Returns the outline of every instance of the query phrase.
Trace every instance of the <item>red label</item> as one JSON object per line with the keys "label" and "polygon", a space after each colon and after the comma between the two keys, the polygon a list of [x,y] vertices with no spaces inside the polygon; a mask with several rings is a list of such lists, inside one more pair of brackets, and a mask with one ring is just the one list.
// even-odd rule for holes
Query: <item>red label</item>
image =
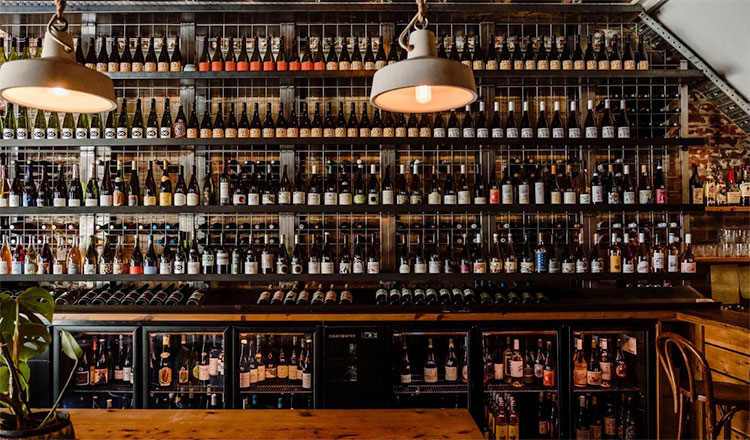
{"label": "red label", "polygon": [[656,192],[656,204],[667,204],[667,193],[666,189],[658,189],[654,192]]}
{"label": "red label", "polygon": [[238,62],[236,68],[237,71],[248,71],[250,66],[249,67],[249,63],[245,61],[241,62]]}
{"label": "red label", "polygon": [[210,63],[206,62],[200,62],[199,65],[199,71],[210,71]]}
{"label": "red label", "polygon": [[141,266],[129,266],[129,274],[135,275],[142,274],[143,274],[143,267]]}
{"label": "red label", "polygon": [[304,71],[310,71],[314,69],[313,63],[310,61],[306,61],[301,63],[301,70]]}
{"label": "red label", "polygon": [[289,65],[288,62],[284,61],[280,61],[276,63],[276,69],[279,71],[286,71],[289,69]]}
{"label": "red label", "polygon": [[292,71],[297,71],[301,70],[301,67],[300,62],[296,61],[294,61],[289,63],[289,70]]}
{"label": "red label", "polygon": [[274,71],[275,69],[275,63],[273,62],[272,62],[267,61],[263,62],[263,70],[266,71]]}
{"label": "red label", "polygon": [[325,70],[325,63],[323,62],[316,62],[315,61],[313,70],[317,71],[321,71]]}
{"label": "red label", "polygon": [[252,61],[254,62],[250,62],[250,71],[260,71],[262,70],[262,66],[261,62],[257,61]]}
{"label": "red label", "polygon": [[500,190],[496,189],[491,189],[489,193],[489,203],[492,204],[500,204],[501,195],[500,194]]}
{"label": "red label", "polygon": [[221,62],[213,62],[212,60],[211,65],[211,71],[222,71],[223,69],[223,63]]}
{"label": "red label", "polygon": [[232,61],[226,61],[224,67],[225,71],[236,71],[236,62]]}

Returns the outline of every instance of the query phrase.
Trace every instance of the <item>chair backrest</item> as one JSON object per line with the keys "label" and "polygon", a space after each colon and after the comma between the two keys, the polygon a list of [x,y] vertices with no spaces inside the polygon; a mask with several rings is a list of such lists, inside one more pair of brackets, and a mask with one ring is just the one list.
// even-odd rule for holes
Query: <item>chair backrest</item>
{"label": "chair backrest", "polygon": [[706,394],[707,415],[709,418],[710,426],[714,426],[716,414],[714,400],[713,383],[708,363],[704,355],[692,342],[680,335],[668,332],[658,335],[656,342],[657,355],[670,383],[675,404],[675,412],[678,412],[678,400],[680,396],[680,381],[679,372],[675,369],[681,365],[673,361],[672,356],[678,350],[680,354],[688,377],[687,390],[689,399],[694,402],[698,397],[695,385],[695,376],[694,367],[698,367],[705,389],[701,390]]}

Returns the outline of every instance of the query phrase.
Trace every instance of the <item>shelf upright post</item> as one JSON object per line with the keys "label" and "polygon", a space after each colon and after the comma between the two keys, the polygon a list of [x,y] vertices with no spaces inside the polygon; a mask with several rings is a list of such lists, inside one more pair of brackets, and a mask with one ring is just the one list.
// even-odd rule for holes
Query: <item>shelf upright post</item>
{"label": "shelf upright post", "polygon": [[[280,103],[283,104],[287,112],[294,108],[296,103],[296,89],[294,79],[288,78],[284,78],[279,81],[280,92]],[[294,233],[297,229],[298,216],[292,213],[279,213],[279,233],[286,236],[286,246],[289,247],[293,242]],[[288,167],[290,182],[294,185],[296,176],[295,169],[296,157],[294,145],[285,144],[287,145],[280,145],[280,173],[284,166]],[[283,37],[285,45],[284,49],[287,54],[291,53],[291,49],[295,42],[296,27],[295,23],[281,23],[280,28],[280,35]],[[283,115],[287,118],[288,114]]]}
{"label": "shelf upright post", "polygon": [[[488,145],[481,145],[478,155],[478,159],[480,162],[480,169],[486,185],[489,185],[489,181],[496,172],[496,152],[494,148],[488,148]],[[496,230],[496,216],[485,211],[480,217],[481,230],[483,239],[482,244],[486,255],[490,255],[492,246],[492,235]],[[479,84],[479,100],[486,103],[485,110],[488,123],[491,119],[490,114],[494,105],[496,93],[494,84],[491,80],[488,84]],[[495,22],[481,22],[479,26],[479,34],[481,41],[487,49],[495,31]]]}
{"label": "shelf upright post", "polygon": [[[397,272],[396,257],[396,218],[394,214],[380,214],[380,244],[381,272]],[[391,176],[395,176],[397,172],[398,163],[396,151],[396,146],[391,144],[380,144],[380,162],[381,184],[386,168],[390,167],[391,171]],[[396,32],[396,27],[394,22],[382,22],[380,26],[381,43],[387,48],[390,44]]]}
{"label": "shelf upright post", "polygon": [[[579,103],[578,107],[580,122],[582,125],[585,115],[582,110],[587,108],[587,101],[591,100],[595,102],[596,98],[595,86],[591,86],[588,84],[581,84],[578,86],[579,92]],[[588,245],[590,249],[594,245],[593,240],[593,234],[596,230],[597,212],[591,212],[587,213],[581,212],[580,215],[584,236],[589,241]],[[583,157],[583,162],[589,172],[589,178],[592,176],[597,164],[596,156],[598,151],[589,146],[585,149],[581,150]],[[593,281],[582,281],[588,288],[592,287]],[[569,148],[573,147],[577,149],[582,148],[579,144],[568,145]]]}
{"label": "shelf upright post", "polygon": [[[681,203],[685,204],[690,202],[690,179],[691,175],[690,164],[690,146],[681,146],[679,150],[679,158],[681,193]],[[680,137],[687,138],[689,134],[689,90],[687,84],[681,83],[679,87],[680,107]],[[681,222],[683,234],[690,232],[690,216],[682,214]]]}

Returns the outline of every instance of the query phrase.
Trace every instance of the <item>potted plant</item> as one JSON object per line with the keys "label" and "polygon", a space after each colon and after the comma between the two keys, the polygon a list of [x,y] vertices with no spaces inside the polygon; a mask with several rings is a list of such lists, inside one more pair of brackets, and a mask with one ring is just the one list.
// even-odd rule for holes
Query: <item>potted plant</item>
{"label": "potted plant", "polygon": [[57,400],[49,411],[33,411],[29,406],[28,401],[31,392],[29,360],[41,354],[48,348],[52,338],[48,330],[48,324],[52,321],[54,310],[54,302],[51,293],[43,288],[34,287],[26,290],[14,297],[7,293],[0,294],[0,403],[9,410],[0,414],[0,439],[10,438],[17,439],[70,439],[76,437],[68,413],[56,411],[61,398],[71,379],[82,354],[82,350],[70,333],[62,329],[60,341],[63,353],[75,362],[73,369]]}

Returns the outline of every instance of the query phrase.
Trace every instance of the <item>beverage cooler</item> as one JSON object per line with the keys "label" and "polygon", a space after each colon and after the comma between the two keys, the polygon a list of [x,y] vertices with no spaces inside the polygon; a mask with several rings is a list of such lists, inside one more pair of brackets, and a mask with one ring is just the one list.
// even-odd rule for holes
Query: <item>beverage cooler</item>
{"label": "beverage cooler", "polygon": [[315,363],[317,358],[316,347],[317,329],[313,327],[296,329],[284,328],[236,328],[237,340],[235,345],[234,370],[235,408],[252,409],[308,409],[315,408]]}
{"label": "beverage cooler", "polygon": [[227,378],[225,374],[225,362],[228,358],[227,343],[230,339],[228,328],[191,327],[187,328],[143,327],[143,344],[145,348],[143,362],[144,377],[142,379],[145,408],[184,409],[217,409],[230,408]]}
{"label": "beverage cooler", "polygon": [[583,327],[572,328],[570,332],[570,412],[570,437],[575,438],[655,438],[655,415],[651,402],[655,402],[654,380],[649,373],[649,366],[655,366],[652,342],[654,337],[652,328],[616,327],[600,327],[596,329]]}
{"label": "beverage cooler", "polygon": [[559,332],[555,330],[534,330],[514,331],[482,329],[481,334],[481,366],[484,406],[483,426],[489,439],[561,438],[560,421],[560,393],[561,387],[559,377]]}
{"label": "beverage cooler", "polygon": [[391,406],[399,408],[469,408],[469,389],[470,373],[468,346],[469,348],[469,329],[458,329],[451,331],[415,330],[413,327],[409,329],[393,329],[391,336]]}
{"label": "beverage cooler", "polygon": [[[138,407],[138,383],[140,371],[135,367],[139,346],[136,327],[124,327],[64,326],[55,326],[53,330],[53,384],[54,396],[56,400],[72,372],[70,383],[63,396],[61,402],[62,408],[106,408],[125,409]],[[77,364],[62,353],[62,347],[60,343],[60,329],[69,331],[81,347],[83,353]]]}

